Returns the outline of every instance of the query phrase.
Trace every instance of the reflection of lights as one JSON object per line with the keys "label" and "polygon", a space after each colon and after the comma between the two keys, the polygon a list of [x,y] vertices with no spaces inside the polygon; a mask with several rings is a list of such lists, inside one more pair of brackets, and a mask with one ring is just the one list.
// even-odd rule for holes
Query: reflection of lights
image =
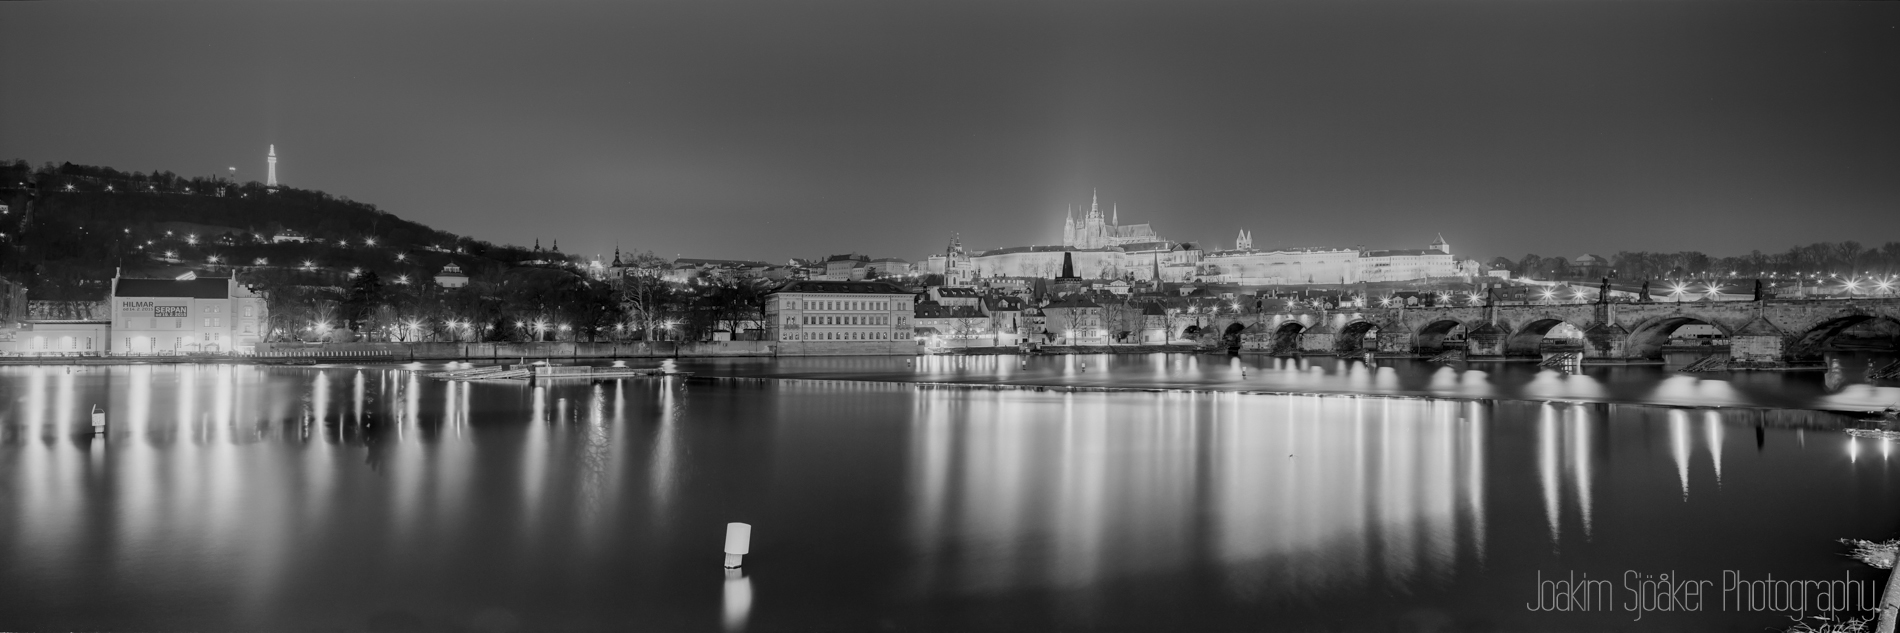
{"label": "reflection of lights", "polygon": [[1857,437],[1850,436],[1847,448],[1847,451],[1851,462],[1857,461],[1857,457],[1859,452],[1859,447]]}
{"label": "reflection of lights", "polygon": [[738,631],[743,630],[752,607],[753,595],[751,580],[739,569],[727,569],[722,594],[722,604],[723,626],[726,631]]}

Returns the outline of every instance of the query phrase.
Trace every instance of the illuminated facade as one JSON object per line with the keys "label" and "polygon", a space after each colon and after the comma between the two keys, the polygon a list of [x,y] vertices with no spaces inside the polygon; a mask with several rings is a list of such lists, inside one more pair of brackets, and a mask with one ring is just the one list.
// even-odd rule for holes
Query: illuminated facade
{"label": "illuminated facade", "polygon": [[1161,241],[1148,224],[1121,226],[1118,221],[1118,209],[1112,210],[1111,215],[1106,216],[1100,212],[1097,198],[1092,195],[1089,210],[1080,223],[1074,219],[1072,209],[1065,222],[1063,247],[1079,249],[1093,249],[1130,244]]}
{"label": "illuminated facade", "polygon": [[767,293],[764,310],[766,339],[778,355],[862,355],[915,353],[916,346],[912,322],[915,296],[892,284],[878,281],[821,281],[801,280],[787,283]]}
{"label": "illuminated facade", "polygon": [[156,354],[246,352],[253,351],[264,334],[267,317],[265,300],[230,278],[128,279],[114,277],[111,294],[113,354]]}

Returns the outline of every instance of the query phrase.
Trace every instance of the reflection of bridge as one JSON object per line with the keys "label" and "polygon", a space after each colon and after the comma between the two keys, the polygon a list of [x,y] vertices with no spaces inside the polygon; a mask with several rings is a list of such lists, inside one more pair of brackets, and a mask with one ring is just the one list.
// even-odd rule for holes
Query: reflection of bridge
{"label": "reflection of bridge", "polygon": [[1468,357],[1537,356],[1546,334],[1562,323],[1582,331],[1584,358],[1658,358],[1673,332],[1684,325],[1703,324],[1715,327],[1730,339],[1733,356],[1740,360],[1775,361],[1818,357],[1822,344],[1849,328],[1877,318],[1900,324],[1900,298],[1860,299],[1671,302],[1370,308],[1322,312],[1304,309],[1291,312],[1218,316],[1207,333],[1223,336],[1231,344],[1247,350],[1319,353],[1349,353],[1434,354],[1457,345],[1457,334],[1462,334]]}

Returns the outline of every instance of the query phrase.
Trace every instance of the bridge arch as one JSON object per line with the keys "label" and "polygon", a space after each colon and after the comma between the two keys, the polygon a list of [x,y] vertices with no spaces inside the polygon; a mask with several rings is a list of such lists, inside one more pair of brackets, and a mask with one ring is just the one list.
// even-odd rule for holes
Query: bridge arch
{"label": "bridge arch", "polygon": [[1247,327],[1246,324],[1236,321],[1228,325],[1223,332],[1222,337],[1222,341],[1227,348],[1232,349],[1237,349],[1241,347],[1243,334]]}
{"label": "bridge arch", "polygon": [[1657,359],[1662,357],[1662,347],[1667,344],[1671,335],[1679,328],[1690,325],[1705,325],[1713,327],[1726,336],[1732,334],[1730,329],[1716,322],[1689,315],[1675,315],[1652,319],[1638,324],[1629,330],[1628,352],[1631,357]]}
{"label": "bridge arch", "polygon": [[1424,355],[1434,355],[1449,349],[1460,349],[1464,347],[1465,335],[1469,332],[1465,322],[1455,319],[1446,318],[1430,322],[1419,328],[1414,335],[1414,346],[1416,353]]}
{"label": "bridge arch", "polygon": [[[1336,337],[1335,346],[1336,352],[1342,354],[1357,354],[1367,352],[1377,352],[1376,336],[1383,330],[1377,323],[1366,320],[1357,320],[1347,324],[1340,329]],[[1372,341],[1370,345],[1366,344],[1368,339]]]}
{"label": "bridge arch", "polygon": [[[1505,345],[1506,356],[1537,356],[1547,351],[1583,353],[1583,328],[1569,323],[1562,319],[1545,317],[1523,324],[1510,334]],[[1552,338],[1561,338],[1564,342],[1554,342]]]}
{"label": "bridge arch", "polygon": [[1300,345],[1300,336],[1307,328],[1296,320],[1287,320],[1273,330],[1270,350],[1274,353],[1286,353],[1299,351]]}
{"label": "bridge arch", "polygon": [[1881,321],[1900,327],[1900,320],[1890,316],[1870,314],[1845,314],[1822,320],[1797,336],[1791,349],[1795,357],[1814,357],[1822,354],[1826,345],[1849,330],[1868,323]]}

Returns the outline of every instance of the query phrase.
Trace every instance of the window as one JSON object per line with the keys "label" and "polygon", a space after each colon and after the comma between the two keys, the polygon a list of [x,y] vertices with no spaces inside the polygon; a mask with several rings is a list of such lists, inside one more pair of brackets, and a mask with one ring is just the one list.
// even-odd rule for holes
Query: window
{"label": "window", "polygon": [[242,316],[246,317],[250,317],[254,316],[254,306],[246,305],[242,311]]}

